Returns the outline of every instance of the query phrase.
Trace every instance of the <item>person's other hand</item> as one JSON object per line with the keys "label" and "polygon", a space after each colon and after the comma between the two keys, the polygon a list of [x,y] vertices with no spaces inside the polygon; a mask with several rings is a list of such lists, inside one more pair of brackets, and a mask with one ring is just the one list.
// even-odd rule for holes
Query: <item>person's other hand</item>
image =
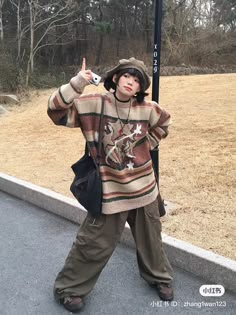
{"label": "person's other hand", "polygon": [[79,73],[82,77],[88,81],[92,80],[92,74],[91,70],[86,70],[86,58],[83,58],[81,70],[80,69]]}

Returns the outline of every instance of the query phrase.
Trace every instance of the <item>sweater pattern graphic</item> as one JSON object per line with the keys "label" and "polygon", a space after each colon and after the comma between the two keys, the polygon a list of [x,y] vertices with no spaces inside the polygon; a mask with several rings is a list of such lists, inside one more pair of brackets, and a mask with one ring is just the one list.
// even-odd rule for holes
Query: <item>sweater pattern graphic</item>
{"label": "sweater pattern graphic", "polygon": [[140,138],[143,137],[142,132],[142,125],[137,123],[133,124],[129,122],[121,127],[120,123],[118,120],[115,122],[108,121],[104,128],[104,136],[103,141],[106,158],[105,157],[106,164],[111,165],[116,168],[121,170],[127,167],[129,170],[133,170],[134,162],[133,164],[133,159],[135,159],[134,148]]}

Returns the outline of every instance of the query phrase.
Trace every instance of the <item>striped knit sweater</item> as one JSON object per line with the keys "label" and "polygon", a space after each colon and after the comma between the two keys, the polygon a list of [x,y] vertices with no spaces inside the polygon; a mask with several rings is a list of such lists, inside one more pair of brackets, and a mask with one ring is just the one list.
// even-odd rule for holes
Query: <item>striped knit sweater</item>
{"label": "striped knit sweater", "polygon": [[[103,128],[102,141],[103,144],[100,171],[103,190],[102,212],[105,214],[112,214],[137,208],[142,207],[153,202],[157,198],[158,191],[150,155],[150,150],[157,146],[160,140],[167,135],[167,131],[171,116],[156,103],[152,101],[145,101],[139,105],[134,98],[127,102],[121,102],[116,99],[113,93],[109,92],[104,94],[104,115],[102,123]],[[48,107],[48,115],[55,124],[70,127],[80,127],[85,138],[89,145],[91,155],[95,158],[97,153],[97,147],[100,115],[101,109],[101,94],[82,94],[85,86],[89,84],[81,75],[77,75],[67,84],[62,86],[50,97]]]}

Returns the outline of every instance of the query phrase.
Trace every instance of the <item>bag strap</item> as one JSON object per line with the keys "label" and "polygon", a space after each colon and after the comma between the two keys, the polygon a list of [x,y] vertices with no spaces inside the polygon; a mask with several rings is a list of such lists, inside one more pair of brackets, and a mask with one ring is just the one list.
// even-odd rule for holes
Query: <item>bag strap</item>
{"label": "bag strap", "polygon": [[[100,165],[101,154],[102,144],[102,124],[104,113],[104,97],[105,96],[101,95],[101,110],[99,124],[99,130],[98,147],[98,151],[96,161],[95,161],[98,166]],[[89,154],[89,150],[87,141],[86,140],[85,149],[85,155],[87,155]]]}
{"label": "bag strap", "polygon": [[101,95],[102,102],[101,103],[101,111],[99,125],[99,133],[98,146],[97,163],[99,166],[101,157],[102,141],[102,124],[104,113],[104,97],[105,96]]}

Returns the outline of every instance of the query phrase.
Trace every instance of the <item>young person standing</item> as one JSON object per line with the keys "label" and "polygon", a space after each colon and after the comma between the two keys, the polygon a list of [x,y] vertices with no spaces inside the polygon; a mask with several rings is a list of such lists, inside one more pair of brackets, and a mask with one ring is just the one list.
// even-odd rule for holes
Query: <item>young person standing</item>
{"label": "young person standing", "polygon": [[[172,277],[172,269],[164,252],[161,237],[161,226],[157,201],[158,189],[150,155],[150,151],[158,145],[161,139],[167,136],[171,116],[155,102],[145,100],[146,92],[150,85],[150,79],[145,66],[143,62],[134,58],[120,60],[117,66],[106,73],[104,79],[104,86],[108,92],[103,94],[104,102],[104,109],[102,143],[102,153],[100,169],[103,190],[102,207],[102,214],[95,220],[89,213],[81,225],[74,243],[62,269],[57,276],[54,287],[54,294],[57,300],[68,310],[72,312],[79,312],[84,305],[83,300],[94,287],[102,270],[105,266],[119,241],[127,220],[136,244],[138,265],[140,274],[147,282],[155,287],[160,298],[169,301],[173,300]],[[88,144],[91,157],[96,157],[102,99],[100,94],[82,94],[92,77],[91,71],[86,69],[85,58],[83,60],[81,71],[66,84],[62,86],[50,97],[48,107],[48,115],[56,125],[81,128],[84,137]]]}

